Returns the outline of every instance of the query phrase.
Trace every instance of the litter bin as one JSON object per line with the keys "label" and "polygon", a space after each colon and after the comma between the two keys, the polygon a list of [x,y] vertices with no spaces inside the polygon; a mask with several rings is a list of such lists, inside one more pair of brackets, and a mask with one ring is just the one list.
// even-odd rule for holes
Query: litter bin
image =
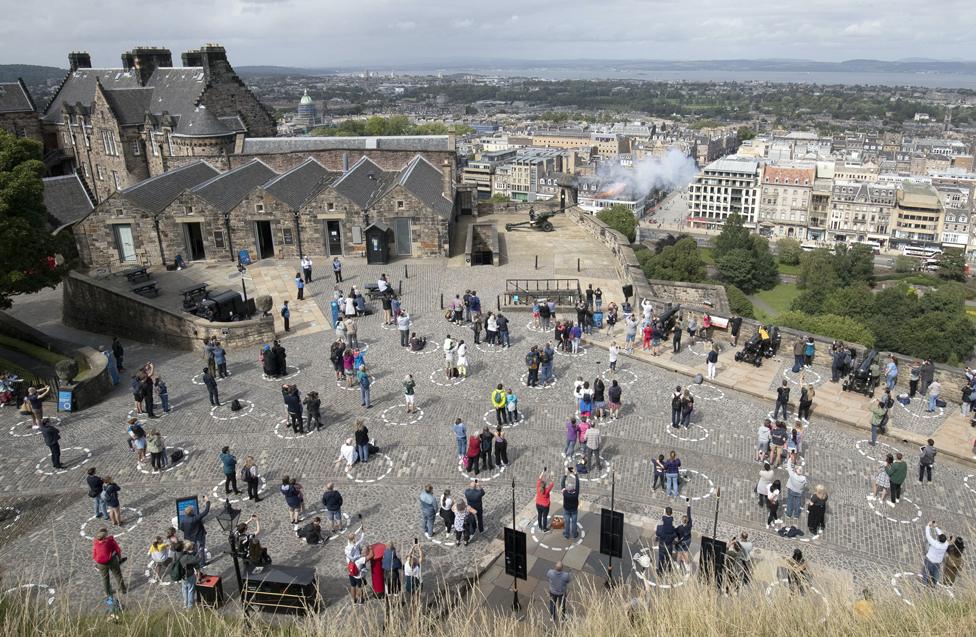
{"label": "litter bin", "polygon": [[603,311],[597,311],[593,313],[593,326],[596,328],[603,328]]}

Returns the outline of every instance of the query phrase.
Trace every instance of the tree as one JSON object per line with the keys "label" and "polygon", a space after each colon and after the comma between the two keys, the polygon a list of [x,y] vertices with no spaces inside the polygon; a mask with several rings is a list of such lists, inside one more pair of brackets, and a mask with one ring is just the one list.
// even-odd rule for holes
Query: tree
{"label": "tree", "polygon": [[716,259],[716,267],[723,282],[737,287],[747,294],[754,292],[757,288],[754,276],[754,259],[751,251],[739,248],[729,252]]}
{"label": "tree", "polygon": [[599,211],[596,216],[601,221],[605,223],[613,229],[621,233],[626,236],[629,242],[633,243],[636,235],[637,220],[632,211],[627,207],[619,204],[606,209]]}
{"label": "tree", "polygon": [[858,321],[866,324],[872,318],[874,310],[874,297],[870,288],[864,282],[852,286],[834,289],[828,292],[821,305],[819,312],[844,316],[849,316]]}
{"label": "tree", "polygon": [[756,289],[771,289],[778,283],[779,279],[778,269],[776,261],[769,248],[769,244],[766,238],[756,235],[751,236],[753,260],[753,278]]}
{"label": "tree", "polygon": [[823,247],[803,254],[800,263],[801,268],[797,280],[797,287],[802,290],[815,285],[822,288],[831,289],[839,284],[839,279],[834,269],[834,263],[831,252]]}
{"label": "tree", "polygon": [[915,272],[919,267],[919,261],[912,257],[904,255],[896,255],[894,261],[894,269],[896,273],[908,273]]}
{"label": "tree", "polygon": [[830,314],[822,314],[815,316],[809,316],[800,312],[791,311],[782,313],[777,317],[777,321],[781,326],[788,327],[805,332],[838,339],[846,342],[859,344],[868,347],[875,346],[875,337],[867,327],[849,317]]}
{"label": "tree", "polygon": [[800,242],[792,238],[781,238],[776,243],[777,255],[779,263],[786,265],[799,265],[801,257],[803,253]]}
{"label": "tree", "polygon": [[495,204],[500,204],[507,203],[511,201],[509,197],[501,193],[494,193],[489,200],[490,203]]}
{"label": "tree", "polygon": [[838,244],[833,255],[834,270],[840,280],[841,285],[851,285],[858,282],[863,282],[873,286],[874,282],[874,256],[872,250],[868,246],[857,244],[849,247],[843,244]]}
{"label": "tree", "polygon": [[736,249],[751,249],[752,245],[750,241],[750,231],[743,224],[743,217],[736,213],[734,213],[725,220],[720,234],[716,237],[713,252],[714,256],[716,260],[723,255]]}
{"label": "tree", "polygon": [[725,289],[731,312],[738,315],[749,318],[754,318],[754,308],[752,303],[743,291],[732,285],[726,285]]}
{"label": "tree", "polygon": [[940,278],[949,281],[954,281],[965,282],[966,278],[966,265],[964,251],[960,248],[946,248],[939,260],[937,273]]}
{"label": "tree", "polygon": [[55,255],[67,253],[66,244],[71,241],[69,232],[54,238],[48,227],[47,212],[43,203],[43,184],[41,177],[44,173],[41,144],[29,139],[16,137],[0,130],[0,249],[0,308],[11,307],[11,296],[56,286],[68,265],[55,266]]}
{"label": "tree", "polygon": [[693,238],[685,237],[673,245],[665,247],[660,253],[655,254],[644,248],[637,253],[638,260],[644,273],[647,278],[675,281],[698,282],[705,280],[707,274],[704,262],[700,256],[697,244]]}
{"label": "tree", "polygon": [[756,131],[748,126],[740,126],[737,131],[740,141],[745,141],[750,140],[756,137]]}

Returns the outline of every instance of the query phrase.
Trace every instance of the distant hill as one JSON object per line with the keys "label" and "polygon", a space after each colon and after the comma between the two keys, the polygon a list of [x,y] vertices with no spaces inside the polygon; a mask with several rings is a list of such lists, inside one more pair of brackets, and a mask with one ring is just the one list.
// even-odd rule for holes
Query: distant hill
{"label": "distant hill", "polygon": [[65,76],[66,70],[61,68],[55,67],[33,65],[11,64],[0,64],[0,82],[12,82],[21,77],[27,85],[44,85],[50,80],[59,80]]}

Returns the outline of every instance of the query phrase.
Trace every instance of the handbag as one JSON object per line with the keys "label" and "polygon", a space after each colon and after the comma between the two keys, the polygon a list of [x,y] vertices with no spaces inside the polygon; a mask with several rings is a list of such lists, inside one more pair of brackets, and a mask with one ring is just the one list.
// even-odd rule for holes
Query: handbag
{"label": "handbag", "polygon": [[550,528],[555,529],[561,529],[565,528],[565,520],[563,516],[555,515],[550,518]]}

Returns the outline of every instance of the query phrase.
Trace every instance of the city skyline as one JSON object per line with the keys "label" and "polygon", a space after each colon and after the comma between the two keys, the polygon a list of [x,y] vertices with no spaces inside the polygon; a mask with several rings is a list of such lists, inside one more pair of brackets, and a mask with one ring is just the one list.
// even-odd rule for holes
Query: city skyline
{"label": "city skyline", "polygon": [[601,59],[614,60],[695,60],[791,58],[832,62],[862,58],[897,61],[908,58],[976,60],[976,42],[970,36],[976,26],[976,17],[962,1],[949,0],[923,13],[906,0],[853,5],[835,0],[806,2],[803,10],[768,0],[732,5],[714,0],[693,0],[683,3],[655,0],[612,0],[600,4],[577,1],[528,5],[507,0],[475,8],[440,2],[388,2],[384,0],[365,0],[354,5],[325,5],[309,0],[212,0],[200,3],[183,0],[139,7],[139,16],[134,16],[131,6],[118,0],[101,0],[92,10],[65,23],[51,17],[76,14],[79,5],[55,0],[42,15],[31,6],[4,0],[5,22],[0,27],[0,61],[63,67],[66,50],[89,50],[95,67],[117,67],[120,52],[141,45],[167,46],[175,51],[198,47],[203,42],[219,42],[232,51],[235,65],[273,65],[311,67],[382,66],[492,59],[547,60]]}

